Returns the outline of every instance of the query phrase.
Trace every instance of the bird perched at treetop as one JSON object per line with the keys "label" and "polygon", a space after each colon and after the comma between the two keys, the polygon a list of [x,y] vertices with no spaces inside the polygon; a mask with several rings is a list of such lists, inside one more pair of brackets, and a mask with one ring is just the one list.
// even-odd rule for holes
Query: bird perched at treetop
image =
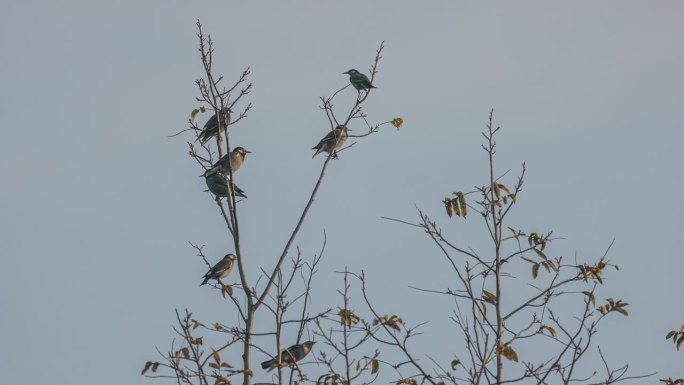
{"label": "bird perched at treetop", "polygon": [[[218,117],[216,113],[208,119],[199,135],[199,139],[200,139],[202,143],[205,143],[213,137],[218,135],[219,127]],[[228,115],[228,110],[225,106],[220,112],[227,117]],[[226,126],[225,120],[221,125],[220,129],[223,130]]]}
{"label": "bird perched at treetop", "polygon": [[210,279],[214,279],[220,282],[220,280],[228,276],[231,272],[233,268],[234,263],[237,257],[233,254],[229,253],[222,259],[213,266],[210,269],[203,277],[204,279],[200,286],[206,284]]}
{"label": "bird perched at treetop", "polygon": [[207,170],[202,176],[206,177],[215,173],[220,172],[226,175],[230,174],[229,173],[229,163],[233,174],[234,174],[239,170],[243,163],[247,153],[252,153],[242,147],[236,147],[230,153],[223,156],[213,165],[211,169]]}
{"label": "bird perched at treetop", "polygon": [[[280,354],[281,366],[289,366],[291,367],[309,354],[315,342],[311,341],[308,341],[301,344],[291,346],[284,350]],[[261,368],[270,372],[273,369],[278,367],[278,358],[274,358],[261,363]]]}
{"label": "bird perched at treetop", "polygon": [[339,125],[332,131],[330,131],[315,147],[311,148],[317,150],[312,157],[313,158],[320,153],[324,151],[330,153],[332,152],[335,157],[336,155],[336,151],[340,149],[344,144],[347,140],[348,136],[348,130],[347,126]]}
{"label": "bird perched at treetop", "polygon": [[355,69],[352,69],[342,74],[348,74],[350,82],[356,90],[368,90],[372,88],[377,88],[372,85],[370,79],[366,75],[361,73]]}
{"label": "bird perched at treetop", "polygon": [[[218,197],[227,197],[229,194],[228,190],[228,186],[226,182],[226,177],[221,172],[217,172],[206,177],[206,183],[209,190],[211,192]],[[237,197],[247,198],[243,190],[242,190],[236,185],[232,182],[230,182],[233,186],[234,192]]]}

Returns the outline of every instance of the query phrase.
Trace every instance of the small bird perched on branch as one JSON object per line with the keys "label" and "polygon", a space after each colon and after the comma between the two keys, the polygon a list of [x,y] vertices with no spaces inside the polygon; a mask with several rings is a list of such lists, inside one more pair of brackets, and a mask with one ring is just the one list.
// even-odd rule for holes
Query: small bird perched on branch
{"label": "small bird perched on branch", "polygon": [[214,279],[222,283],[221,280],[226,277],[230,274],[233,268],[234,262],[237,258],[233,253],[229,253],[222,259],[213,266],[210,269],[203,277],[204,279],[200,286],[206,284],[210,279]]}
{"label": "small bird perched on branch", "polygon": [[[219,130],[219,126],[218,117],[216,113],[208,119],[199,135],[199,139],[200,139],[202,143],[205,143],[213,137],[218,135]],[[220,112],[228,119],[228,110],[225,106]],[[221,130],[225,129],[226,125],[226,121],[223,121],[220,128]]]}
{"label": "small bird perched on branch", "polygon": [[372,88],[377,88],[372,85],[370,79],[366,75],[361,73],[355,69],[352,69],[342,74],[348,74],[350,82],[355,89],[359,91],[364,90],[368,90]]}
{"label": "small bird perched on branch", "polygon": [[[311,341],[308,341],[301,344],[291,346],[280,353],[280,357],[281,365],[291,367],[308,355],[311,350],[315,342]],[[273,369],[278,367],[278,361],[276,357],[272,359],[268,360],[261,363],[261,367],[269,372]]]}
{"label": "small bird perched on branch", "polygon": [[[209,190],[211,192],[218,197],[226,197],[229,195],[228,188],[224,174],[220,172],[217,172],[206,177],[206,183]],[[242,190],[236,185],[231,181],[234,190],[235,196],[245,198],[247,198],[243,190]]]}
{"label": "small bird perched on branch", "polygon": [[330,153],[332,152],[334,156],[336,156],[336,152],[342,147],[347,140],[348,136],[348,130],[347,126],[338,125],[335,129],[331,131],[314,147],[311,149],[317,150],[312,157],[312,159],[317,155],[322,152],[326,152]]}
{"label": "small bird perched on branch", "polygon": [[238,171],[244,162],[247,153],[252,153],[242,147],[236,147],[230,153],[223,156],[213,165],[211,169],[207,170],[202,176],[206,177],[219,172],[228,175],[229,173],[229,163],[231,168],[234,175]]}

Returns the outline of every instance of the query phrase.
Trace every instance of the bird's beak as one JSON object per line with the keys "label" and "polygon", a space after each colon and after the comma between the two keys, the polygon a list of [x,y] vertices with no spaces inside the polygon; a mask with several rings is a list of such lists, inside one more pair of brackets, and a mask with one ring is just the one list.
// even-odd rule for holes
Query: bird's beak
{"label": "bird's beak", "polygon": [[345,72],[341,73],[343,74],[349,74],[349,71]]}
{"label": "bird's beak", "polygon": [[245,153],[253,153],[251,151],[245,150],[244,149]]}

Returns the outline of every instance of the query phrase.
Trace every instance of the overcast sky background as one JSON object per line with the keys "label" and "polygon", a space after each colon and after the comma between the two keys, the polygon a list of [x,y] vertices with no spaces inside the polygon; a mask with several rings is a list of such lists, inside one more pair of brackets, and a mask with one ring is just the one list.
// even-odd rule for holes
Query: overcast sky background
{"label": "overcast sky background", "polygon": [[[629,362],[634,374],[658,371],[660,376],[682,375],[684,353],[677,353],[663,335],[684,322],[681,300],[683,188],[682,158],[684,83],[684,3],[675,1],[484,2],[316,1],[274,2],[88,1],[23,1],[5,3],[0,18],[0,181],[0,377],[5,384],[116,384],[168,383],[139,376],[144,362],[171,343],[174,308],[191,308],[199,319],[209,322],[234,320],[234,310],[214,292],[198,285],[205,268],[187,242],[203,244],[212,262],[230,250],[224,227],[196,166],[186,155],[186,138],[166,138],[185,127],[190,111],[197,106],[194,80],[202,75],[194,24],[199,18],[216,42],[215,69],[231,80],[251,66],[254,110],[232,133],[232,142],[253,151],[236,179],[250,198],[240,205],[244,246],[251,272],[273,264],[306,201],[323,159],[311,159],[311,148],[329,127],[317,99],[346,85],[348,68],[367,72],[380,41],[387,41],[374,93],[365,108],[374,123],[401,116],[406,122],[399,132],[390,127],[358,143],[330,166],[328,177],[296,243],[308,259],[319,250],[324,228],[329,239],[314,302],[319,308],[336,305],[334,270],[366,270],[373,295],[387,313],[399,313],[410,323],[432,321],[415,348],[448,363],[464,344],[447,319],[453,304],[443,298],[413,291],[407,285],[441,289],[456,283],[439,253],[420,231],[380,219],[385,216],[416,220],[415,204],[441,223],[453,240],[486,253],[486,232],[476,214],[461,222],[447,219],[440,201],[448,193],[486,183],[486,161],[480,132],[492,107],[501,130],[497,162],[499,173],[512,169],[506,180],[510,185],[523,160],[528,166],[527,181],[510,225],[529,231],[551,231],[566,239],[553,243],[546,254],[596,261],[614,238],[610,259],[623,269],[610,274],[598,300],[613,296],[629,302],[630,317],[613,316],[600,329],[598,342],[615,367]],[[338,97],[340,107],[352,101],[355,93],[348,89]],[[255,380],[269,380],[260,371]]]}

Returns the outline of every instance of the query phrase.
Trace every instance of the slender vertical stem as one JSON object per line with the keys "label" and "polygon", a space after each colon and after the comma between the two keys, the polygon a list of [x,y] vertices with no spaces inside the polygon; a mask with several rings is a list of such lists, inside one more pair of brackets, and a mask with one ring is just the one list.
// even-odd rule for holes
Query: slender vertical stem
{"label": "slender vertical stem", "polygon": [[[495,148],[494,133],[498,130],[493,128],[493,110],[491,110],[487,127],[488,131],[487,135],[488,144],[489,168],[490,184],[489,199],[491,214],[491,220],[493,227],[493,237],[495,249],[495,259],[496,301],[495,305],[496,313],[496,331],[495,350],[501,347],[504,329],[503,318],[501,308],[501,304],[502,300],[501,296],[502,292],[501,287],[501,255],[500,251],[501,241],[501,234],[500,230],[501,224],[497,218],[497,214],[496,205],[492,203],[498,199],[495,195],[495,189],[494,160]],[[502,354],[496,354],[496,383],[501,384],[503,377],[503,359]]]}
{"label": "slender vertical stem", "polygon": [[[347,322],[343,322],[343,337],[344,353],[346,376],[346,385],[351,385],[350,381],[351,381],[350,369],[349,350],[348,338],[349,330],[349,326]],[[344,278],[344,295],[343,293],[344,309],[345,311],[349,311],[349,297],[348,292],[349,288],[347,267],[345,267]]]}

